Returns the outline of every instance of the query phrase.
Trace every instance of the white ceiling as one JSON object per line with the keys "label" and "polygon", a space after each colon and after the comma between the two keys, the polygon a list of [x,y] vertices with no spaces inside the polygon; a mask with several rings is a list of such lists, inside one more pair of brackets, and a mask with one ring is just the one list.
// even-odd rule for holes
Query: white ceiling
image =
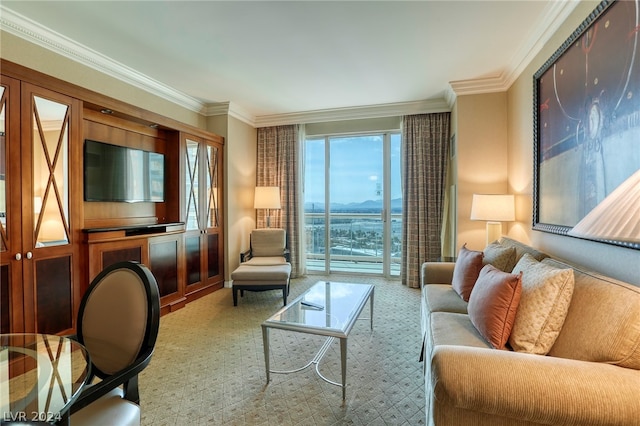
{"label": "white ceiling", "polygon": [[92,67],[202,111],[215,111],[216,103],[224,103],[249,122],[259,123],[286,121],[289,116],[303,123],[305,114],[314,116],[331,111],[376,115],[374,111],[405,111],[445,107],[453,94],[472,93],[506,90],[527,63],[575,6],[576,2],[564,0],[458,1],[283,1],[22,1],[2,0],[0,19],[2,29],[39,44]]}

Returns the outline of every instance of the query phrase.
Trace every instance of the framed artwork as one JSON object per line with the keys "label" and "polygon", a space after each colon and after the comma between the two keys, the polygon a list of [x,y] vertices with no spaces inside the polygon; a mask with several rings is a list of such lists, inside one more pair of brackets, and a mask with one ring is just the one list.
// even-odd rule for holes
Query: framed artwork
{"label": "framed artwork", "polygon": [[640,249],[640,42],[639,1],[614,1],[604,0],[534,75],[534,174],[533,229]]}

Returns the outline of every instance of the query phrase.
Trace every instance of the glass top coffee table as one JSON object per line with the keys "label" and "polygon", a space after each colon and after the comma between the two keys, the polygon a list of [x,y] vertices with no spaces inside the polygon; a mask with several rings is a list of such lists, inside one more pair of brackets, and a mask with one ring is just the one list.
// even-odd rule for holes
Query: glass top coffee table
{"label": "glass top coffee table", "polygon": [[[373,330],[374,286],[367,284],[346,283],[327,281],[319,281],[288,305],[282,308],[267,320],[262,323],[262,327],[267,385],[270,380],[270,373],[285,374],[301,371],[314,364],[316,372],[322,379],[331,384],[342,387],[343,401],[346,393],[347,339],[351,330],[367,302],[370,304],[370,326]],[[269,330],[270,328],[327,336],[327,339],[314,358],[306,365],[298,369],[286,371],[270,370]],[[342,383],[337,383],[326,378],[320,373],[318,365],[335,338],[340,339]]]}

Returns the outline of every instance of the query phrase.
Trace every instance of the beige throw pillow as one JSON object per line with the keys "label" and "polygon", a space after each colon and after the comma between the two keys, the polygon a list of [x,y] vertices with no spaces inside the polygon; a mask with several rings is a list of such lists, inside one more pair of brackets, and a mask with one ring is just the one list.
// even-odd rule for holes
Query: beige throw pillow
{"label": "beige throw pillow", "polygon": [[574,286],[574,280],[573,269],[559,269],[539,262],[529,254],[524,254],[512,271],[516,274],[522,272],[522,289],[520,303],[516,315],[509,342],[514,351],[545,355],[550,351],[563,325],[572,297]]}
{"label": "beige throw pillow", "polygon": [[504,246],[497,241],[487,245],[483,251],[483,264],[485,265],[490,264],[502,271],[507,272],[511,272],[516,262],[516,248]]}

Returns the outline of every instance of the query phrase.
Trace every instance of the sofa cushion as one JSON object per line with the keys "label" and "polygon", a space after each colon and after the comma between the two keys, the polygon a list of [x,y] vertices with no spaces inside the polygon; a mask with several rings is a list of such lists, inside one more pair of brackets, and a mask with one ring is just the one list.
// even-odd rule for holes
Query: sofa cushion
{"label": "sofa cushion", "polygon": [[493,242],[486,246],[483,252],[483,264],[485,265],[490,264],[502,271],[507,272],[511,272],[516,263],[516,248],[514,247],[505,246],[497,242]]}
{"label": "sofa cushion", "polygon": [[504,349],[509,338],[516,314],[521,294],[521,274],[506,273],[491,265],[486,265],[481,271],[469,299],[468,312],[472,323],[484,338],[496,349]]}
{"label": "sofa cushion", "polygon": [[460,250],[455,265],[453,273],[452,284],[453,289],[457,292],[464,301],[468,302],[472,289],[478,277],[479,273],[483,266],[483,253],[479,251],[468,250],[465,243]]}
{"label": "sofa cushion", "polygon": [[[640,371],[640,288],[599,274],[580,267],[573,266],[575,277],[575,287],[566,319],[558,337],[549,354],[550,356],[611,364]],[[557,267],[568,267],[572,266],[550,258],[542,262]]]}
{"label": "sofa cushion", "polygon": [[467,314],[444,312],[435,312],[430,315],[427,350],[430,357],[435,346],[444,345],[454,345],[485,348],[491,347],[474,326]]}
{"label": "sofa cushion", "polygon": [[261,257],[253,257],[247,261],[242,264],[252,266],[265,266],[278,265],[282,265],[287,263],[286,259],[282,256],[265,256]]}
{"label": "sofa cushion", "polygon": [[426,308],[429,313],[434,312],[446,312],[467,313],[467,302],[463,301],[456,291],[455,291],[450,284],[431,284],[424,286],[422,291],[425,302]]}
{"label": "sofa cushion", "polygon": [[574,288],[574,274],[571,268],[560,269],[538,261],[528,254],[524,254],[520,260],[514,268],[513,273],[522,272],[522,292],[520,302],[509,342],[514,351],[546,355],[553,345],[561,329],[566,317]]}
{"label": "sofa cushion", "polygon": [[255,285],[266,284],[286,284],[289,282],[289,278],[291,271],[291,265],[287,263],[275,265],[259,266],[253,266],[244,262],[230,274],[234,283],[238,283]]}

